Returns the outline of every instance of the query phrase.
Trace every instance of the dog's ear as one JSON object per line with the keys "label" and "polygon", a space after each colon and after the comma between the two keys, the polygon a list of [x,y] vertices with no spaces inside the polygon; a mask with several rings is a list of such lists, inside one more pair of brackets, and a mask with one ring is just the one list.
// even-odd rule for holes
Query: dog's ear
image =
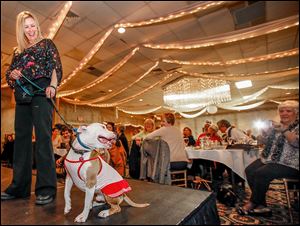
{"label": "dog's ear", "polygon": [[87,126],[83,125],[84,126],[80,126],[77,130],[77,133],[81,133],[87,129]]}

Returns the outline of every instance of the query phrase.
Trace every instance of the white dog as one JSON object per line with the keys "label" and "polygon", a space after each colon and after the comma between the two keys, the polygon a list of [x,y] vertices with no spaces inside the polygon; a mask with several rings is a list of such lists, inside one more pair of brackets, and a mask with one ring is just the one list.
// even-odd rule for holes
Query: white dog
{"label": "white dog", "polygon": [[111,208],[110,209],[101,211],[97,216],[105,217],[121,211],[119,204],[124,200],[130,205],[136,207],[145,207],[150,204],[139,204],[135,203],[124,194],[132,189],[125,180],[108,164],[103,160],[95,149],[105,149],[110,148],[112,143],[116,138],[114,133],[106,129],[106,126],[99,123],[94,123],[87,126],[81,126],[77,131],[77,138],[73,141],[72,146],[65,160],[65,167],[67,171],[64,194],[65,202],[64,214],[70,213],[71,207],[71,201],[70,194],[73,183],[81,190],[85,192],[85,200],[83,212],[75,218],[75,222],[85,222],[88,216],[90,210],[93,206],[93,200],[94,194],[97,194],[96,201],[105,201],[110,204]]}

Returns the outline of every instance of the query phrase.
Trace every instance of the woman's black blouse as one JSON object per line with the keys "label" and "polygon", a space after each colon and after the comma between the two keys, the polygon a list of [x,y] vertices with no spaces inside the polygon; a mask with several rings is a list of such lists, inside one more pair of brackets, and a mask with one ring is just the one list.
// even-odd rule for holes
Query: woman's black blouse
{"label": "woman's black blouse", "polygon": [[[11,64],[6,73],[6,78],[7,82],[10,87],[14,88],[16,84],[15,80],[9,78],[10,73],[15,69],[21,70],[21,73],[29,79],[37,84],[42,88],[45,88],[50,85],[52,73],[54,69],[56,70],[57,80],[58,81],[57,85],[59,85],[61,81],[62,77],[62,67],[59,54],[57,49],[55,45],[52,40],[48,39],[43,39],[31,47],[26,49],[21,53],[14,52]],[[26,79],[21,77],[19,80],[21,84],[29,83]]]}

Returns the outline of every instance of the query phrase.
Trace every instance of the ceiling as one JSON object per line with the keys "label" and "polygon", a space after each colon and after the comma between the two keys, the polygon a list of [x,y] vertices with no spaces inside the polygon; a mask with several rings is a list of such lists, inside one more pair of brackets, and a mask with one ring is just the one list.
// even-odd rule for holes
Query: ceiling
{"label": "ceiling", "polygon": [[[125,64],[103,81],[85,90],[66,97],[66,98],[87,101],[115,93],[123,89],[120,93],[104,101],[93,104],[108,104],[122,102],[114,106],[131,111],[146,110],[164,105],[162,87],[184,76],[179,70],[191,73],[203,73],[208,77],[215,78],[216,73],[224,73],[223,80],[228,79],[230,74],[251,74],[278,71],[298,67],[299,55],[264,61],[221,66],[196,66],[162,62],[162,59],[189,61],[224,61],[260,56],[298,48],[299,40],[299,29],[298,25],[280,31],[243,40],[206,47],[183,50],[163,50],[147,48],[143,44],[148,43],[161,44],[203,39],[213,36],[222,35],[226,36],[228,32],[241,30],[269,22],[299,14],[299,1],[231,1],[223,5],[165,22],[141,27],[127,28],[125,33],[119,34],[115,28],[90,61],[58,91],[75,90],[98,79],[117,64],[138,45],[139,49]],[[74,1],[66,18],[53,40],[59,51],[63,66],[63,79],[67,78],[78,66],[80,62],[111,27],[118,23],[137,22],[160,17],[203,3],[198,1]],[[16,46],[15,35],[15,23],[16,15],[23,10],[27,10],[37,14],[42,30],[46,34],[66,2],[54,1],[1,1],[1,51],[2,57],[1,64],[2,86],[5,82],[4,73],[11,60],[12,47]],[[252,80],[253,87],[239,90],[235,87],[234,81],[228,80],[231,88],[232,101],[242,100],[244,95],[250,95],[268,86],[297,85],[299,81],[299,75],[297,71],[287,76],[280,75],[271,78],[262,74]],[[264,93],[249,103],[254,103],[261,100],[268,100],[281,101],[287,99],[299,99],[299,89],[286,90],[270,88]],[[154,65],[156,61],[160,63],[150,73],[129,88],[125,89]],[[175,72],[169,78],[148,90],[147,88],[163,79],[169,72]],[[273,102],[268,101],[258,108],[263,108],[275,106]],[[131,96],[130,101],[121,102]],[[244,80],[241,76],[236,81]],[[158,112],[165,111],[161,108]],[[3,88],[2,93],[7,91]]]}

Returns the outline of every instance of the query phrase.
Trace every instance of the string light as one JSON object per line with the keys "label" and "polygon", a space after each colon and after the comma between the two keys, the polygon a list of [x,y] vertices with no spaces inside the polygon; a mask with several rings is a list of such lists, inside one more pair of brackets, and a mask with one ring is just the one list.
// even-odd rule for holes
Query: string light
{"label": "string light", "polygon": [[88,106],[97,107],[102,107],[100,108],[107,107],[114,107],[125,103],[130,101],[134,99],[138,96],[143,94],[144,93],[148,91],[154,87],[159,85],[161,84],[174,75],[174,73],[169,73],[171,74],[167,74],[164,78],[157,82],[140,92],[127,98],[125,98],[119,101],[113,103],[105,104],[88,104]]}
{"label": "string light", "polygon": [[104,35],[94,46],[84,58],[80,61],[79,66],[76,67],[74,71],[65,78],[60,85],[58,89],[60,90],[64,85],[80,71],[91,59],[98,51],[103,44],[105,40],[106,40],[113,30],[115,28],[110,28]]}
{"label": "string light", "polygon": [[141,115],[151,113],[156,111],[162,108],[160,105],[159,107],[157,107],[145,110],[133,111],[126,110],[121,108],[119,108],[117,109],[123,112],[128,114]]}
{"label": "string light", "polygon": [[171,20],[177,19],[182,17],[196,13],[222,5],[226,4],[230,4],[226,1],[208,1],[206,2],[201,2],[201,3],[194,6],[190,6],[186,8],[176,12],[174,12],[163,17],[154,18],[138,22],[126,23],[117,24],[116,23],[115,28],[126,28],[131,27],[129,28],[151,25],[158,23],[165,22]]}
{"label": "string light", "polygon": [[117,64],[115,66],[105,73],[98,78],[88,84],[83,86],[80,88],[76,90],[69,90],[57,93],[57,97],[62,97],[71,95],[77,93],[81,92],[94,86],[105,80],[122,67],[139,49],[139,47],[136,47]]}
{"label": "string light", "polygon": [[72,1],[67,1],[62,10],[60,12],[57,18],[57,19],[52,25],[49,30],[50,31],[47,37],[49,39],[53,39],[57,32],[61,26],[66,16],[72,5]]}
{"label": "string light", "polygon": [[244,100],[243,99],[241,100],[232,101],[228,103],[223,103],[218,105],[218,107],[229,109],[232,107],[237,107],[235,106],[241,105],[254,100],[258,97],[262,95],[264,93],[269,89],[271,88],[274,89],[281,89],[286,90],[295,89],[299,89],[299,86],[283,85],[279,85],[277,86],[268,86],[250,95],[248,95],[248,98]]}
{"label": "string light", "polygon": [[204,66],[221,66],[232,65],[248,63],[259,62],[264,61],[271,60],[298,55],[299,53],[299,48],[289,50],[275,53],[253,57],[246,58],[242,59],[230,60],[224,62],[218,61],[213,62],[209,61],[186,61],[174,60],[162,59],[162,62],[166,63],[170,63],[182,65]]}
{"label": "string light", "polygon": [[[123,92],[138,82],[151,72],[157,66],[159,62],[158,61],[149,69],[141,76],[139,78],[129,85],[125,87],[117,92],[111,93],[105,96],[100,97],[93,99],[91,99],[87,101],[77,101],[76,104],[81,105],[90,104],[106,100],[115,96]],[[63,100],[69,103],[75,104],[75,100],[70,99],[66,98],[63,98]]]}
{"label": "string light", "polygon": [[177,72],[187,75],[195,77],[210,78],[213,76],[217,81],[218,79],[223,80],[234,81],[242,79],[260,80],[264,80],[273,78],[284,77],[294,75],[298,75],[299,73],[299,66],[291,68],[275,71],[268,71],[251,74],[226,74],[226,75],[222,73],[218,74],[213,74],[211,75],[199,73],[189,72],[184,71],[179,69]]}
{"label": "string light", "polygon": [[293,27],[298,25],[299,15],[295,15],[289,17],[269,22],[249,28],[246,28],[235,31],[230,32],[223,34],[216,35],[205,38],[202,38],[196,41],[195,40],[189,41],[186,40],[181,42],[165,44],[144,44],[144,47],[155,49],[181,49],[179,50],[188,49],[200,48],[204,47],[213,46],[220,44],[229,43],[247,39],[280,31],[288,28]]}

